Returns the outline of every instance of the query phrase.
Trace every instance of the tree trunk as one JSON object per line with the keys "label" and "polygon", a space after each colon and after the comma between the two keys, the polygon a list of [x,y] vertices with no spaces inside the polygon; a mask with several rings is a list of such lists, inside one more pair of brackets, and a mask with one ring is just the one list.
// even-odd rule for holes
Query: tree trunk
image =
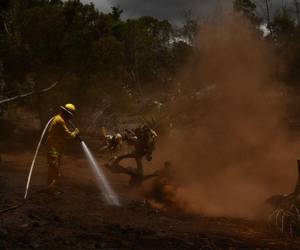
{"label": "tree trunk", "polygon": [[272,37],[273,35],[271,24],[271,20],[270,9],[270,5],[269,1],[271,0],[265,0],[266,9],[267,23],[267,27],[269,28],[271,35]]}
{"label": "tree trunk", "polygon": [[294,0],[296,10],[297,20],[298,26],[300,23],[300,17],[299,8],[299,4],[297,0]]}
{"label": "tree trunk", "polygon": [[[115,159],[112,163],[107,164],[103,165],[108,168],[112,173],[126,174],[130,176],[129,185],[132,187],[140,187],[144,181],[157,177],[156,173],[144,176],[143,170],[142,157],[140,157],[133,153],[129,154],[123,155]],[[125,159],[133,159],[135,160],[137,165],[136,169],[131,167],[124,167],[120,165],[120,162]]]}

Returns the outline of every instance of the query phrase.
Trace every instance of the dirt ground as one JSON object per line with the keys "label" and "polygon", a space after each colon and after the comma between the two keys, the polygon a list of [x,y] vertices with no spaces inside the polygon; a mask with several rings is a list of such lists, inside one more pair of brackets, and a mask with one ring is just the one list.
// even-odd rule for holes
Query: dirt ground
{"label": "dirt ground", "polygon": [[[64,157],[63,164],[63,174],[61,186],[62,194],[53,196],[41,191],[44,187],[46,176],[46,164],[45,153],[41,151],[33,177],[28,200],[23,206],[15,210],[0,214],[0,249],[139,249],[300,249],[300,240],[283,237],[269,230],[263,223],[233,218],[216,218],[172,212],[160,211],[150,207],[143,202],[129,199],[127,195],[126,178],[106,172],[114,188],[121,198],[123,206],[117,207],[106,206],[102,201],[100,192],[92,176],[92,172],[83,156],[80,152]],[[3,159],[0,169],[0,210],[22,202],[27,177],[34,150],[28,149],[8,152],[2,155]],[[98,155],[99,163],[104,161]]]}

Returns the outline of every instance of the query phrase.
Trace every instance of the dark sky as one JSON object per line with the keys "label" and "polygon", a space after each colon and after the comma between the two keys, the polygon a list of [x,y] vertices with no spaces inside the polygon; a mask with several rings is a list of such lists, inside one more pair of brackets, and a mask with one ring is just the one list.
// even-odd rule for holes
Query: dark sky
{"label": "dark sky", "polygon": [[182,16],[184,11],[192,10],[195,14],[200,15],[205,15],[210,12],[219,5],[228,4],[229,0],[167,0],[111,0],[111,3],[121,6],[129,16],[138,16],[142,14],[145,15],[152,15],[158,17],[162,19],[167,19],[173,22],[178,21]]}
{"label": "dark sky", "polygon": [[[226,7],[231,6],[232,0],[80,0],[83,2],[93,2],[100,10],[104,11],[108,11],[111,6],[120,6],[124,11],[124,18],[133,17],[137,17],[143,15],[149,15],[157,17],[161,19],[168,19],[174,23],[178,23],[182,20],[183,12],[188,10],[192,10],[195,15],[200,16],[205,16],[207,15],[220,6]],[[285,3],[288,5],[292,3],[295,0],[272,0],[273,4],[272,9],[275,9]],[[255,0],[258,4],[262,4],[265,1],[261,0]]]}

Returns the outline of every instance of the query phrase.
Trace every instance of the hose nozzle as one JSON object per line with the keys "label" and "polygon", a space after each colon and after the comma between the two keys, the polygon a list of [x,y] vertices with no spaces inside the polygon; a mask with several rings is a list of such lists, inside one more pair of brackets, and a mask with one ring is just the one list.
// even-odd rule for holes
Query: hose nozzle
{"label": "hose nozzle", "polygon": [[[70,120],[68,120],[68,121],[71,126],[73,130],[78,130],[74,123]],[[76,136],[76,140],[77,138],[81,143],[82,141],[82,139],[79,135],[78,133]]]}

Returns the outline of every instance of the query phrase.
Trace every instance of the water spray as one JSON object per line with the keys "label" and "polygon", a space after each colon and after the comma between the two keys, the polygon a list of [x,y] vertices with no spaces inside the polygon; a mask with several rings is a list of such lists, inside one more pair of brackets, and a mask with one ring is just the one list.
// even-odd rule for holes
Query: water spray
{"label": "water spray", "polygon": [[[110,185],[102,169],[98,163],[97,162],[90,150],[82,139],[82,138],[78,136],[78,140],[79,138],[84,153],[87,159],[92,170],[96,177],[97,181],[97,183],[102,193],[103,197],[107,204],[115,206],[120,206],[121,204],[118,197]],[[69,124],[74,128],[72,129],[76,129],[76,128],[75,124],[70,121],[69,120]]]}
{"label": "water spray", "polygon": [[106,202],[110,205],[119,206],[121,205],[119,200],[116,194],[110,185],[108,181],[105,176],[103,171],[99,165],[96,161],[91,152],[87,146],[84,141],[80,141],[84,152],[92,169],[92,170],[97,178],[97,182],[104,198]]}

